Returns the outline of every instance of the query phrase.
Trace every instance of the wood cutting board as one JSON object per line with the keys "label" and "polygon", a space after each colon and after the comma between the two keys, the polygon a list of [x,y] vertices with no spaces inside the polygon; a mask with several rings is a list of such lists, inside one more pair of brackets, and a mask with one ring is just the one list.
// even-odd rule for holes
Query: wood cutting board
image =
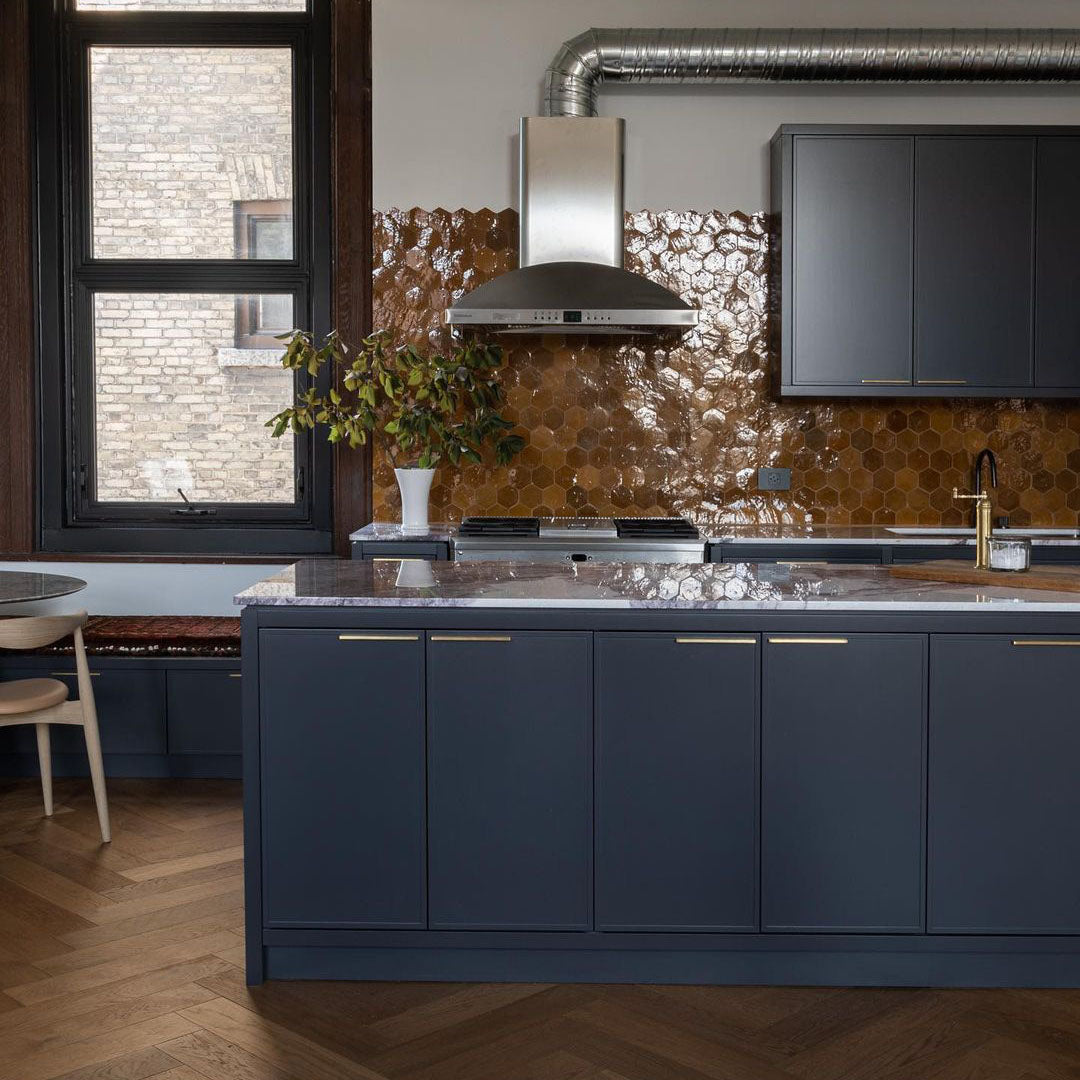
{"label": "wood cutting board", "polygon": [[978,569],[963,560],[935,560],[907,565],[893,565],[890,569],[891,576],[902,579],[957,584],[973,584],[1023,590],[1030,589],[1075,592],[1080,592],[1080,566],[1035,566],[1025,572],[1007,572]]}

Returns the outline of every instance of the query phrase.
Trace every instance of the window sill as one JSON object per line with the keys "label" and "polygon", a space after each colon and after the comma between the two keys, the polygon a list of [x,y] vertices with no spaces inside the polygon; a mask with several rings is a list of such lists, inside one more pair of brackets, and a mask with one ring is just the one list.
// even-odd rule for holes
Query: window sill
{"label": "window sill", "polygon": [[282,349],[244,348],[236,348],[220,347],[215,350],[218,366],[223,369],[259,369],[282,370]]}

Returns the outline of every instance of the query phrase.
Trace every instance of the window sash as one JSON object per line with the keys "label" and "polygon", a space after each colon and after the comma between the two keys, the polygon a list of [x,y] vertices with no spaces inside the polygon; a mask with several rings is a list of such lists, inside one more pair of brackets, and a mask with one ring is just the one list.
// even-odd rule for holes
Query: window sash
{"label": "window sash", "polygon": [[[311,0],[311,13],[75,12],[72,0],[55,0],[55,11],[44,1],[36,13],[35,52],[38,157],[42,177],[57,177],[57,184],[42,183],[38,201],[38,265],[42,430],[62,433],[40,441],[42,546],[67,550],[317,551],[330,549],[332,455],[326,441],[306,433],[295,441],[296,499],[292,504],[199,503],[214,515],[177,515],[175,502],[99,503],[91,498],[93,484],[82,480],[94,467],[93,294],[100,291],[258,294],[283,292],[293,296],[297,323],[321,334],[330,330],[330,224],[324,208],[329,199],[329,0]],[[279,47],[292,49],[293,195],[294,241],[292,260],[95,259],[92,255],[89,49],[99,45]],[[319,189],[323,213],[316,218],[312,196],[313,184]],[[296,379],[300,391],[311,383],[305,374]],[[45,223],[67,221],[66,231]]]}

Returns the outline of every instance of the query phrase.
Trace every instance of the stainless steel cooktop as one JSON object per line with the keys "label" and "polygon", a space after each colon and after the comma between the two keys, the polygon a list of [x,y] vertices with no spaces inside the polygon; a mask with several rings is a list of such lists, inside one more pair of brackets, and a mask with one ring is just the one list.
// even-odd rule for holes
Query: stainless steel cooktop
{"label": "stainless steel cooktop", "polygon": [[697,529],[685,518],[522,517],[464,518],[454,539],[454,558],[464,560],[503,560],[575,562],[601,561],[705,562],[705,544]]}

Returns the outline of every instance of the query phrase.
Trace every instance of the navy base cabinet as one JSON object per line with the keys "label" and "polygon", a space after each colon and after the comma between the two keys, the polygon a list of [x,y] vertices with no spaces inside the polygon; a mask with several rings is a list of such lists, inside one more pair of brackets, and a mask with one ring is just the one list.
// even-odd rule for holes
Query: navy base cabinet
{"label": "navy base cabinet", "polygon": [[929,930],[944,933],[1037,934],[1080,934],[1080,717],[1075,699],[1080,681],[1080,637],[948,635],[933,638],[931,658],[929,804]]}
{"label": "navy base cabinet", "polygon": [[596,923],[599,930],[653,930],[752,931],[757,929],[758,704],[758,635],[622,634],[596,636],[597,857],[596,878]]}
{"label": "navy base cabinet", "polygon": [[263,630],[259,643],[260,698],[263,710],[261,755],[264,863],[263,901],[266,925],[282,927],[425,927],[424,650],[421,633]]}
{"label": "navy base cabinet", "polygon": [[431,633],[428,644],[429,905],[431,929],[585,930],[591,926],[592,830],[592,706],[590,633]]}
{"label": "navy base cabinet", "polygon": [[[251,607],[243,615],[247,979],[320,979],[887,986],[1080,987],[1080,730],[1073,703],[1080,667],[1076,612],[1048,613],[994,603],[971,610],[835,610],[809,598],[806,609],[475,607]],[[209,701],[213,689],[194,678],[182,696]]]}
{"label": "navy base cabinet", "polygon": [[[241,683],[239,657],[121,657],[92,655],[88,656],[99,721],[106,777],[240,778],[242,770],[241,741]],[[72,698],[78,697],[73,660],[70,656],[13,655],[0,659],[0,679],[53,677],[67,682]],[[0,730],[0,775],[38,776],[39,768],[33,726],[16,726]],[[56,776],[88,776],[88,766],[82,728],[54,725],[51,732],[53,771]]]}
{"label": "navy base cabinet", "polygon": [[[165,713],[165,670],[131,661],[105,661],[90,655],[89,664],[97,712],[106,776],[169,776]],[[0,770],[7,775],[39,775],[34,725],[22,725],[0,730]],[[82,727],[51,725],[52,768],[55,776],[87,776],[89,772]],[[17,658],[3,667],[3,679],[56,678],[68,684],[71,699],[79,697],[73,659],[64,655],[49,659]]]}
{"label": "navy base cabinet", "polygon": [[766,636],[762,728],[762,929],[776,931],[915,933],[923,929],[923,874],[926,638],[921,635],[878,634],[824,635],[771,635]]}

